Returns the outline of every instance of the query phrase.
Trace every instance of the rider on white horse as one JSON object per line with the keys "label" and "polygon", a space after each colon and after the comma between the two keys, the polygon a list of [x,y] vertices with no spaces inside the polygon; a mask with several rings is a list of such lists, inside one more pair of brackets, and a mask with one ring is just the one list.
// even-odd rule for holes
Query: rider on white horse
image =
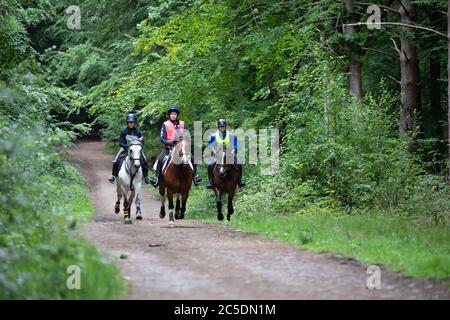
{"label": "rider on white horse", "polygon": [[[126,119],[127,123],[127,127],[122,130],[120,134],[120,138],[119,141],[120,149],[117,154],[113,162],[112,174],[109,179],[110,184],[115,182],[119,172],[119,159],[122,155],[126,155],[128,150],[128,145],[126,139],[127,135],[136,137],[141,138],[143,134],[135,127],[137,120],[136,114],[130,113]],[[144,153],[142,151],[142,156],[140,160],[141,162],[144,180],[146,184],[150,184],[151,181],[148,177],[148,161]]]}

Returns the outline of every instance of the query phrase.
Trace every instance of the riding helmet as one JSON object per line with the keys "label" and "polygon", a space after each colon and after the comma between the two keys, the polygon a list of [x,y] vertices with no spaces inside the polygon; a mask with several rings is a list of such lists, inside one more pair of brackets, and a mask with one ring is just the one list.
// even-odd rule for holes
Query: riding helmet
{"label": "riding helmet", "polygon": [[175,112],[179,115],[180,113],[180,111],[177,106],[173,105],[171,105],[167,110],[166,114],[168,115],[172,112],[174,111]]}
{"label": "riding helmet", "polygon": [[227,125],[227,123],[225,119],[219,119],[217,123],[218,127],[226,127]]}
{"label": "riding helmet", "polygon": [[135,114],[133,113],[131,113],[127,115],[126,121],[129,122],[137,122],[137,118]]}

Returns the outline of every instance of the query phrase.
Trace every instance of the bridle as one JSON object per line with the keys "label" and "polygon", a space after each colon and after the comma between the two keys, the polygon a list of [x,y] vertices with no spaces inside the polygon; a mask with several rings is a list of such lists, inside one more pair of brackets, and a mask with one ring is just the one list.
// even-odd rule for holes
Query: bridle
{"label": "bridle", "polygon": [[[234,160],[232,164],[230,164],[226,163],[226,158],[227,152],[224,150],[219,151],[222,152],[222,157],[221,162],[220,164],[217,160],[214,166],[213,171],[217,168],[219,169],[219,176],[223,178],[226,177],[229,172],[232,168],[235,168],[236,164],[235,165]],[[223,167],[224,168],[224,172],[222,175],[220,171]]]}

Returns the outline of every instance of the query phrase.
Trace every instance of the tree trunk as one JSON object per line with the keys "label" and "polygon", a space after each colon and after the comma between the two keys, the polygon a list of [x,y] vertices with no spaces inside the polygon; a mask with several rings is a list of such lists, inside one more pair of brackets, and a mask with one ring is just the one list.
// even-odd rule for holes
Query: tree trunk
{"label": "tree trunk", "polygon": [[[400,126],[403,131],[407,132],[415,129],[414,117],[418,112],[420,108],[420,96],[418,64],[416,48],[409,40],[402,38],[401,41],[400,57],[401,75],[401,101]],[[407,24],[415,24],[416,12],[415,7],[410,0],[402,0],[399,11],[402,19],[402,23]],[[405,30],[414,35],[415,33],[415,28],[404,27]]]}
{"label": "tree trunk", "polygon": [[[363,95],[362,90],[362,85],[361,64],[359,60],[361,49],[358,45],[353,43],[350,47],[350,52],[348,56],[349,60],[349,71],[350,75],[349,80],[349,89],[354,96],[361,100]],[[349,14],[348,23],[350,24],[355,22],[352,12],[353,12],[353,0],[345,0],[344,2],[346,10]],[[357,32],[356,28],[354,26],[350,26],[345,28],[345,33],[349,34],[353,34]]]}
{"label": "tree trunk", "polygon": [[430,59],[430,121],[431,136],[439,140],[439,150],[440,154],[444,155],[446,151],[445,145],[442,144],[446,137],[446,132],[445,121],[446,115],[442,105],[441,88],[441,62],[439,57],[435,57],[431,56]]}
{"label": "tree trunk", "polygon": [[[447,22],[448,24],[448,37],[449,41],[448,48],[448,66],[447,64],[448,72],[448,97],[450,97],[450,4],[450,0],[448,2]],[[450,184],[450,98],[448,100],[448,115],[447,113],[448,119],[448,138],[447,136],[448,142],[448,159],[447,157],[448,163],[448,175],[447,177]]]}

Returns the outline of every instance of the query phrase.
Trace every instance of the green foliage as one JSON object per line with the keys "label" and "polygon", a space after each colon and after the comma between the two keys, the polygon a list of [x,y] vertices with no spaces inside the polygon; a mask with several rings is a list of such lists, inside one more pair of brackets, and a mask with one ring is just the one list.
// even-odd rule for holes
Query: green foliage
{"label": "green foliage", "polygon": [[[423,230],[418,224],[442,238],[430,244],[440,246],[445,234],[439,226],[431,227],[429,223],[447,226],[450,210],[449,187],[438,174],[442,171],[445,146],[428,132],[419,140],[420,132],[399,136],[397,122],[400,96],[398,85],[392,78],[399,77],[398,54],[393,48],[391,39],[412,36],[400,28],[388,27],[373,32],[361,27],[354,35],[342,33],[340,26],[350,17],[341,2],[333,0],[312,1],[298,0],[276,1],[259,0],[245,1],[174,0],[131,1],[79,0],[82,17],[81,30],[67,30],[65,9],[73,2],[46,0],[22,1],[8,0],[1,3],[0,22],[0,125],[22,133],[43,125],[47,138],[66,141],[90,129],[82,124],[74,125],[67,119],[85,109],[102,128],[102,138],[115,143],[126,113],[138,112],[140,130],[144,131],[147,154],[159,153],[159,129],[168,105],[177,103],[190,130],[195,120],[202,120],[204,129],[213,127],[218,118],[227,118],[231,128],[255,129],[273,127],[280,129],[281,141],[280,169],[274,177],[260,174],[261,165],[245,165],[247,187],[236,197],[237,211],[249,227],[261,217],[275,225],[262,227],[283,239],[293,237],[302,244],[341,252],[376,262],[380,255],[354,250],[344,245],[345,241],[353,243],[354,237],[327,235],[324,228],[319,240],[312,233],[326,219],[345,229],[376,233],[385,220],[374,220],[374,228],[356,222],[360,210],[369,210],[372,217],[380,213],[409,220],[414,227],[400,233],[412,232],[411,238]],[[33,208],[34,214],[54,205],[54,195],[65,189],[60,177],[68,170],[52,152],[42,156],[51,160],[52,168],[43,168],[32,161],[26,163],[40,175],[17,177],[18,186],[28,191],[24,178],[46,184],[45,201]],[[436,56],[442,67],[446,62],[446,42],[431,34],[421,34],[415,41],[421,58],[420,70],[426,69],[431,58]],[[420,24],[445,31],[445,0],[416,1]],[[347,87],[348,56],[356,53],[362,63],[365,98],[359,102],[349,94]],[[215,207],[211,191],[194,190],[189,203],[194,215],[211,215]],[[440,260],[438,249],[423,260],[439,269],[400,269],[415,275],[448,274],[446,256]],[[397,247],[404,243],[387,236],[395,245],[391,255],[393,267],[409,263],[414,255],[395,261],[394,256],[405,257]],[[75,203],[55,211],[84,210],[76,197],[66,203]],[[32,142],[31,138],[18,139],[14,146],[20,150]],[[354,15],[364,20],[366,7],[355,6]],[[383,19],[398,22],[399,14],[384,12]],[[443,124],[432,123],[433,119],[423,120],[431,132]],[[422,73],[422,92],[429,90],[428,77]],[[431,102],[425,94],[423,110],[432,110]],[[419,250],[421,256],[429,247],[410,246],[407,250]],[[81,195],[76,183],[67,187],[76,195]],[[412,139],[417,142],[415,154],[409,151]],[[21,205],[20,197],[7,200],[14,205]],[[49,147],[40,134],[34,141]],[[201,175],[206,177],[205,167],[200,167]],[[393,5],[392,1],[378,1],[386,5]],[[339,219],[347,215],[349,224]],[[35,199],[33,191],[25,195]],[[29,151],[39,159],[39,152]],[[51,217],[59,221],[60,214]],[[336,239],[337,246],[330,245]]]}
{"label": "green foliage", "polygon": [[56,52],[53,56],[49,57],[51,74],[53,75],[55,80],[66,84],[70,86],[73,84],[76,90],[84,91],[102,82],[111,71],[111,69],[106,58],[106,54],[101,50],[89,44],[81,44],[70,48],[66,51],[62,52]]}
{"label": "green foliage", "polygon": [[[432,216],[434,221],[441,221],[442,213],[450,204],[445,194],[449,189],[433,178],[432,187],[425,187],[424,168],[418,157],[408,151],[412,136],[399,136],[396,124],[399,96],[390,89],[390,82],[374,77],[363,101],[358,102],[349,93],[346,87],[345,63],[334,56],[333,46],[349,43],[364,45],[373,38],[367,31],[361,31],[354,40],[336,32],[333,18],[340,14],[346,15],[343,6],[332,1],[311,2],[299,1],[272,3],[257,1],[253,4],[229,1],[219,3],[211,1],[173,1],[150,4],[147,9],[148,18],[138,24],[139,35],[134,43],[133,57],[139,61],[131,71],[112,72],[109,79],[90,89],[81,100],[105,127],[102,134],[106,139],[115,140],[125,112],[133,110],[138,112],[141,128],[147,133],[145,138],[155,141],[150,152],[155,155],[158,151],[157,135],[163,112],[168,104],[177,103],[182,109],[182,117],[190,126],[194,120],[202,120],[205,126],[212,125],[218,117],[226,117],[233,127],[258,129],[272,126],[280,129],[282,138],[281,170],[276,177],[263,177],[258,172],[258,168],[245,167],[253,173],[249,185],[253,192],[243,196],[242,204],[249,202],[246,210],[255,210],[252,204],[270,211],[292,214],[314,205],[332,213],[339,207],[347,211],[357,208],[377,208],[399,214]],[[383,58],[371,59],[373,69],[392,68]],[[413,199],[429,199],[425,210]],[[380,35],[380,44],[394,34],[389,32]],[[199,204],[206,210],[203,195]],[[321,31],[322,39],[317,33],[317,27]],[[377,65],[379,59],[385,66]]]}
{"label": "green foliage", "polygon": [[[76,223],[88,219],[93,211],[83,187],[84,182],[77,171],[62,160],[52,145],[67,143],[67,136],[62,132],[56,133],[35,129],[26,133],[13,126],[2,128],[0,134],[0,191],[1,195],[0,208],[1,213],[0,220],[0,299],[103,299],[115,297],[123,287],[118,269],[99,254],[94,247],[87,242],[73,235],[71,230],[75,227]],[[68,276],[66,269],[71,265],[78,265],[81,270],[81,290],[67,290],[66,283]]]}
{"label": "green foliage", "polygon": [[19,15],[18,2],[13,0],[9,0],[7,1],[3,1],[0,5],[0,68],[2,72],[7,69],[11,68],[15,64],[23,60],[25,56],[29,53],[31,48],[28,43],[28,38],[25,29],[18,16]]}

